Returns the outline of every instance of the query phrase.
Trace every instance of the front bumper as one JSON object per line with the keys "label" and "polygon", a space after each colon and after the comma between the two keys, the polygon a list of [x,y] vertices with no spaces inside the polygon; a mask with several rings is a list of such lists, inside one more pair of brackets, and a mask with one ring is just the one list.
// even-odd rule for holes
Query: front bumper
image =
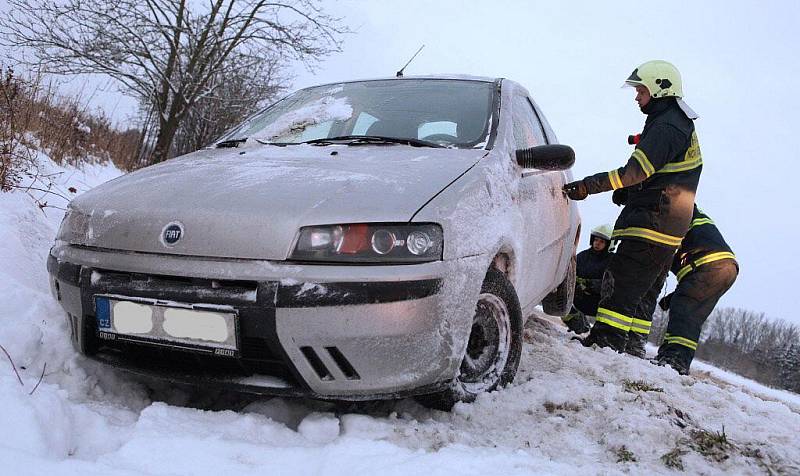
{"label": "front bumper", "polygon": [[[254,393],[277,395],[303,395],[323,398],[352,400],[396,397],[434,391],[454,377],[461,361],[483,275],[478,257],[446,262],[392,266],[355,266],[299,265],[250,260],[228,260],[108,251],[61,245],[53,248],[47,263],[53,292],[66,311],[76,349],[88,356],[138,374],[194,384],[213,384]],[[95,321],[94,295],[109,294],[192,303],[228,305],[238,309],[240,353],[235,359],[103,338]]]}

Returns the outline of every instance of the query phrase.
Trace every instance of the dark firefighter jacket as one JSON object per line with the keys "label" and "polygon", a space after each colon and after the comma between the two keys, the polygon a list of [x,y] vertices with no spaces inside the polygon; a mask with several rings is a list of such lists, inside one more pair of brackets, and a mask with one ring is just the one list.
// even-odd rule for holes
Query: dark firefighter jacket
{"label": "dark firefighter jacket", "polygon": [[693,122],[681,110],[674,98],[652,99],[643,110],[647,117],[639,142],[625,166],[611,171],[596,174],[583,179],[589,194],[624,188],[624,208],[615,224],[612,237],[616,239],[632,239],[672,248],[678,248],[690,225],[695,194],[702,168],[702,158]]}
{"label": "dark firefighter jacket", "polygon": [[590,282],[593,289],[596,288],[598,295],[604,272],[613,253],[608,252],[608,247],[599,252],[591,248],[581,251],[576,258],[577,263],[576,273],[577,277],[582,278]]}
{"label": "dark firefighter jacket", "polygon": [[710,218],[695,205],[690,228],[674,258],[671,270],[676,276],[679,281],[699,266],[723,259],[735,259],[735,256],[718,229]]}
{"label": "dark firefighter jacket", "polygon": [[607,246],[605,250],[598,252],[591,248],[585,250],[577,254],[577,267],[576,272],[577,278],[573,304],[579,310],[588,315],[596,315],[598,303],[601,297],[602,283],[603,274],[613,254],[607,249],[611,242],[607,242]]}

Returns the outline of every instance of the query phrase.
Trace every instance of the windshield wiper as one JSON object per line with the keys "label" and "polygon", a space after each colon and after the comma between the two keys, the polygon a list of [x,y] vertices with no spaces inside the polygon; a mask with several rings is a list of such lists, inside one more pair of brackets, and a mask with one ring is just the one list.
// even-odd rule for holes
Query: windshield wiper
{"label": "windshield wiper", "polygon": [[395,144],[403,144],[418,147],[427,147],[442,148],[446,147],[437,143],[416,139],[408,138],[387,137],[383,136],[345,135],[326,138],[315,139],[302,142],[302,143],[316,145],[328,145],[342,143],[349,145]]}
{"label": "windshield wiper", "polygon": [[298,145],[301,143],[297,142],[272,142],[267,140],[259,139],[253,139],[260,144],[265,145],[271,145],[275,146],[284,147],[290,145]]}
{"label": "windshield wiper", "polygon": [[232,139],[219,142],[216,144],[216,148],[238,148],[239,145],[245,143],[247,139],[245,138],[241,138],[237,139]]}
{"label": "windshield wiper", "polygon": [[[238,139],[233,139],[220,142],[216,143],[216,148],[237,148],[246,142],[248,138],[242,138]],[[255,141],[261,144],[266,145],[272,145],[282,147],[289,145],[297,145],[300,143],[294,142],[272,142],[256,138]]]}

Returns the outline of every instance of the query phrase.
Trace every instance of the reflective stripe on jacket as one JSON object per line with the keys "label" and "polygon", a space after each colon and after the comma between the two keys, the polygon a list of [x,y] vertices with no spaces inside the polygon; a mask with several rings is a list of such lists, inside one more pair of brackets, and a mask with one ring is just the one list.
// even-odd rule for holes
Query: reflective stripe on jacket
{"label": "reflective stripe on jacket", "polygon": [[671,269],[679,281],[698,267],[706,264],[725,259],[736,259],[735,255],[710,217],[695,205],[693,209],[693,214],[689,229],[673,261]]}

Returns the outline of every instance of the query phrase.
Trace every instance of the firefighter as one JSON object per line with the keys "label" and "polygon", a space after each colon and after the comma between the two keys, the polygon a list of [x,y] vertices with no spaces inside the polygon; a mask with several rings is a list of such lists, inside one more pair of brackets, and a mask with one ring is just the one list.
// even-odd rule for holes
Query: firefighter
{"label": "firefighter", "polygon": [[649,61],[636,68],[624,83],[636,89],[636,100],[641,110],[647,117],[634,151],[625,166],[606,172],[599,173],[565,185],[563,190],[571,200],[584,200],[588,195],[625,188],[618,195],[624,207],[615,224],[612,239],[621,241],[604,274],[595,325],[582,343],[587,346],[596,345],[624,352],[629,339],[644,341],[650,330],[652,315],[645,315],[646,303],[655,301],[663,285],[673,257],[690,225],[695,196],[702,168],[702,160],[693,121],[697,116],[683,100],[681,75],[673,65],[664,61]]}
{"label": "firefighter", "polygon": [[713,222],[707,215],[695,206],[691,225],[673,261],[671,270],[679,281],[675,291],[660,300],[659,305],[664,311],[669,310],[669,320],[664,340],[659,349],[654,362],[660,365],[668,365],[682,375],[688,375],[690,366],[699,342],[702,326],[720,298],[733,284],[738,274],[739,268],[734,254]]}
{"label": "firefighter", "polygon": [[591,230],[590,237],[590,247],[577,254],[576,283],[573,306],[570,312],[561,319],[569,329],[577,334],[581,334],[590,331],[590,323],[587,316],[595,316],[600,298],[600,292],[603,275],[611,256],[611,240],[612,228],[608,225],[600,225]]}

